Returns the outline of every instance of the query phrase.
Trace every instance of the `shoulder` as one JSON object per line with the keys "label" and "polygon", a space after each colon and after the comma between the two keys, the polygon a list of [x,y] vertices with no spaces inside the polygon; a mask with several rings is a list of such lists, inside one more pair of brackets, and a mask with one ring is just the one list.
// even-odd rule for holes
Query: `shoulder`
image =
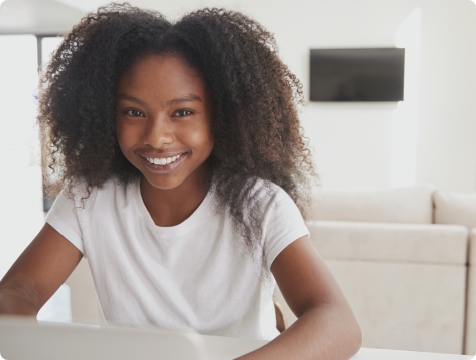
{"label": "shoulder", "polygon": [[268,180],[260,178],[253,178],[249,180],[248,193],[246,197],[246,207],[249,209],[258,209],[265,224],[270,217],[281,217],[290,212],[296,215],[302,216],[297,206],[294,201],[286,191],[279,186]]}
{"label": "shoulder", "polygon": [[272,201],[281,191],[285,192],[279,186],[275,184],[268,180],[257,177],[253,177],[248,180],[247,189],[251,198],[258,198],[262,201]]}
{"label": "shoulder", "polygon": [[76,209],[82,211],[87,211],[93,208],[97,202],[106,203],[108,199],[126,197],[128,192],[133,188],[133,184],[126,185],[122,183],[117,179],[113,178],[106,181],[105,183],[98,187],[89,187],[85,181],[81,180],[76,180],[69,186],[62,191],[58,197],[62,197],[63,201],[67,201],[73,204]]}
{"label": "shoulder", "polygon": [[253,179],[252,197],[258,198],[263,205],[278,205],[282,203],[288,203],[290,202],[294,204],[294,202],[287,192],[279,186],[268,180],[257,178]]}

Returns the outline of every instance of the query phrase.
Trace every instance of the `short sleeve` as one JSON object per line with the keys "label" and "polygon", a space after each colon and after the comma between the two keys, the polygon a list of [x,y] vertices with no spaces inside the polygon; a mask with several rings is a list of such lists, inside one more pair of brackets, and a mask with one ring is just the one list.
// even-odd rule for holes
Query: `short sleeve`
{"label": "short sleeve", "polygon": [[268,271],[273,262],[280,252],[286,248],[290,244],[296,240],[304,236],[309,236],[309,231],[299,210],[295,203],[285,191],[280,188],[277,193],[269,211],[269,215],[265,225],[264,238],[264,249]]}
{"label": "short sleeve", "polygon": [[46,217],[45,221],[59,233],[74,245],[84,255],[84,247],[81,228],[78,216],[78,209],[75,205],[74,199],[68,198],[62,190],[56,198],[51,208]]}

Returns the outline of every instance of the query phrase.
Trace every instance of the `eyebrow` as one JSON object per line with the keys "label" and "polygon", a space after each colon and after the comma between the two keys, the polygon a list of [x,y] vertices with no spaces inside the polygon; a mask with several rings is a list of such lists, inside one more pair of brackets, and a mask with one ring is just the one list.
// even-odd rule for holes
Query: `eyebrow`
{"label": "eyebrow", "polygon": [[167,105],[172,105],[187,102],[191,102],[196,101],[203,102],[203,100],[198,96],[194,94],[186,94],[188,95],[184,95],[178,98],[167,101]]}
{"label": "eyebrow", "polygon": [[[191,102],[196,101],[203,102],[203,100],[198,96],[194,94],[188,94],[182,96],[178,98],[167,101],[166,105],[173,105],[186,102]],[[118,95],[118,99],[124,99],[138,104],[144,106],[148,105],[143,101],[133,96],[129,95],[125,93],[121,93],[119,94]]]}
{"label": "eyebrow", "polygon": [[146,103],[143,101],[137,98],[130,95],[123,93],[119,93],[117,97],[119,99],[124,99],[138,104],[144,106],[146,106]]}

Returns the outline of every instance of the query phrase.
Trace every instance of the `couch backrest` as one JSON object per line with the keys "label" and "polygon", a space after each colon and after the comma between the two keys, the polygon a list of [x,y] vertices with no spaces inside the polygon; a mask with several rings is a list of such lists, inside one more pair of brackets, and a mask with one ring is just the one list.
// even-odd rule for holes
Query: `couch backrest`
{"label": "couch backrest", "polygon": [[345,190],[324,190],[318,195],[313,196],[312,203],[308,218],[312,220],[353,221],[369,222],[392,223],[401,223],[432,224],[433,212],[432,194],[436,189],[431,186],[416,186],[403,188],[387,189]]}
{"label": "couch backrest", "polygon": [[434,212],[434,222],[437,224],[453,224],[467,226],[469,229],[476,228],[476,193],[460,193],[436,191],[433,195],[433,201],[435,209]]}

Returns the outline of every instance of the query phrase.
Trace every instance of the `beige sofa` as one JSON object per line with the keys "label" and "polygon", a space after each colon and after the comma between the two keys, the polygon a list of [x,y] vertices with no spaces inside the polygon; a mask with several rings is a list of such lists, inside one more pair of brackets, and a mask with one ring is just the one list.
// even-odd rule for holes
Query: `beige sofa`
{"label": "beige sofa", "polygon": [[[475,354],[476,347],[476,230],[471,231],[471,252],[468,283],[468,223],[463,223],[457,213],[466,213],[468,208],[457,203],[456,210],[451,196],[443,196],[430,187],[413,187],[409,188],[361,191],[329,191],[315,196],[308,224],[311,234],[311,241],[336,277],[353,308],[363,331],[363,346],[368,347],[453,353],[462,353],[465,345],[467,354]],[[104,321],[89,271],[87,261],[83,260],[67,282],[71,288],[73,322],[79,322],[100,324]],[[278,292],[277,299],[283,306],[291,323],[296,319]]]}
{"label": "beige sofa", "polygon": [[[476,327],[476,254],[475,245],[476,232],[472,230],[472,265],[469,269],[469,291],[467,291],[468,222],[463,219],[476,219],[476,210],[470,216],[472,200],[471,195],[446,194],[437,192],[431,187],[411,187],[396,189],[353,191],[329,191],[315,197],[308,224],[312,243],[326,262],[337,279],[347,297],[362,328],[364,347],[386,348],[448,353],[475,353]],[[285,305],[291,323],[296,318]],[[284,301],[278,292],[278,301]],[[454,202],[455,197],[464,201]]]}
{"label": "beige sofa", "polygon": [[467,290],[465,338],[464,341],[465,353],[472,355],[476,353],[476,193],[465,194],[459,193],[436,192],[433,194],[434,212],[434,222],[440,224],[459,224],[466,227],[469,231],[467,281]]}

